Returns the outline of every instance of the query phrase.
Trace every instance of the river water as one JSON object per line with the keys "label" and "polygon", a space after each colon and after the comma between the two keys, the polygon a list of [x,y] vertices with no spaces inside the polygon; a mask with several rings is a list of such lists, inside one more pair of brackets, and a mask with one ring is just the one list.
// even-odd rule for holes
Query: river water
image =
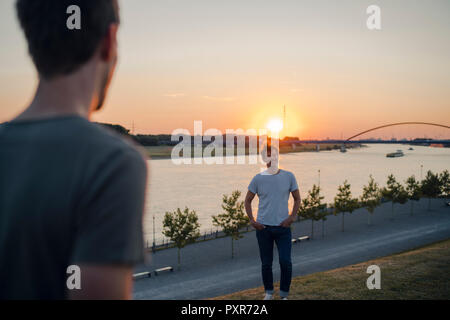
{"label": "river water", "polygon": [[[342,153],[338,150],[330,151],[294,153],[280,155],[280,168],[294,172],[298,183],[302,198],[314,184],[320,184],[326,203],[332,203],[338,187],[345,179],[351,184],[353,196],[359,196],[362,192],[362,187],[368,182],[370,173],[380,185],[384,185],[389,174],[393,173],[398,180],[403,182],[408,176],[415,175],[418,179],[425,176],[427,171],[440,172],[446,169],[450,171],[450,148],[437,148],[417,146],[413,146],[414,150],[409,151],[407,145],[387,144],[368,144],[365,148],[348,149],[347,153]],[[193,165],[174,165],[171,160],[149,160],[150,173],[149,186],[144,221],[144,230],[146,241],[152,242],[154,229],[157,242],[161,241],[163,237],[161,233],[163,216],[165,212],[187,207],[197,212],[202,233],[217,229],[212,224],[211,216],[221,213],[222,194],[230,195],[233,190],[240,190],[242,194],[241,199],[245,197],[248,184],[254,175],[258,174],[263,166],[259,164],[250,164],[218,165]],[[403,150],[406,156],[397,158],[387,158],[386,153],[393,152],[399,149]],[[256,210],[258,201],[256,196],[253,206]]]}

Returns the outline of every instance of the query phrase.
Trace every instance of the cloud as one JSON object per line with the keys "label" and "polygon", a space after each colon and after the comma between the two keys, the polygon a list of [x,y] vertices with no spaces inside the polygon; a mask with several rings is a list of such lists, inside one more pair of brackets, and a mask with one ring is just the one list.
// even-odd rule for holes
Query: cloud
{"label": "cloud", "polygon": [[216,101],[223,101],[228,102],[235,101],[236,99],[232,97],[217,97],[207,96],[203,96],[204,99]]}
{"label": "cloud", "polygon": [[182,97],[186,95],[183,93],[172,93],[170,94],[164,94],[164,97],[175,98]]}

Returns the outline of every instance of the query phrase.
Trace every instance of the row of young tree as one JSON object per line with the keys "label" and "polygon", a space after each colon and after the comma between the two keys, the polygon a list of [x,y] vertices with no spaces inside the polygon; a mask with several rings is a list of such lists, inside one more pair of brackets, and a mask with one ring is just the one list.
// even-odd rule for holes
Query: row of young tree
{"label": "row of young tree", "polygon": [[[341,230],[345,231],[345,213],[351,213],[359,208],[365,208],[368,212],[368,225],[371,224],[372,216],[376,208],[381,204],[383,199],[391,202],[391,219],[394,219],[394,204],[403,204],[410,200],[411,204],[410,214],[413,215],[414,202],[419,200],[423,197],[428,198],[428,210],[430,210],[431,204],[431,199],[439,197],[448,198],[450,195],[450,177],[448,169],[439,174],[428,171],[425,178],[421,181],[416,180],[414,175],[407,178],[404,185],[396,180],[392,174],[388,176],[386,186],[381,188],[370,174],[368,184],[363,187],[362,195],[357,199],[352,196],[350,184],[346,181],[338,187],[338,192],[330,206],[331,212],[335,215],[341,214],[342,218],[342,226]],[[330,213],[327,209],[327,204],[322,203],[323,197],[320,193],[320,187],[313,185],[312,190],[308,191],[307,197],[303,199],[298,214],[299,218],[311,220],[311,237],[314,237],[314,221],[322,220],[322,237],[324,234],[324,223]]]}
{"label": "row of young tree", "polygon": [[[346,181],[340,186],[332,204],[328,206],[323,200],[320,187],[315,185],[308,192],[306,197],[302,201],[298,213],[298,219],[311,220],[311,238],[314,238],[314,222],[322,220],[322,238],[325,233],[325,222],[329,214],[342,215],[342,231],[344,231],[345,213],[351,213],[359,208],[366,208],[368,212],[368,225],[370,225],[373,213],[377,207],[381,204],[383,199],[392,202],[391,213],[391,220],[394,216],[394,207],[396,203],[403,204],[412,199],[410,212],[412,216],[414,203],[424,197],[429,198],[428,209],[429,211],[432,198],[442,197],[446,198],[450,197],[450,173],[446,170],[439,174],[428,171],[425,178],[421,181],[416,180],[414,175],[405,180],[405,184],[398,182],[392,174],[388,176],[386,187],[380,187],[370,175],[368,184],[363,187],[362,195],[357,199],[352,196],[350,184]],[[163,234],[171,240],[178,249],[178,265],[180,266],[181,259],[180,252],[187,244],[195,242],[200,236],[200,226],[197,213],[186,207],[183,211],[179,208],[173,212],[166,212],[163,221]],[[239,200],[241,191],[234,191],[231,196],[224,195],[222,201],[222,213],[212,217],[213,225],[220,228],[226,236],[231,237],[231,257],[234,258],[234,241],[242,238],[241,230],[249,225],[249,220],[244,211],[244,202]]]}

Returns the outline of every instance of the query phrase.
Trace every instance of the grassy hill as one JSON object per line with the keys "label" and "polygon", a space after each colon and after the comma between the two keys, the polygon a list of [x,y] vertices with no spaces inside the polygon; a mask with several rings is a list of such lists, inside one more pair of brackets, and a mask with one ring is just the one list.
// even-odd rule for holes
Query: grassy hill
{"label": "grassy hill", "polygon": [[[450,239],[413,250],[333,270],[293,278],[291,287],[290,300],[301,299],[411,299],[450,299]],[[247,290],[216,298],[214,299],[245,300],[261,300],[264,294],[263,287]],[[367,290],[366,281],[369,276],[366,272],[368,265],[378,265],[381,270],[381,290]],[[279,288],[279,284],[275,284],[275,289]]]}

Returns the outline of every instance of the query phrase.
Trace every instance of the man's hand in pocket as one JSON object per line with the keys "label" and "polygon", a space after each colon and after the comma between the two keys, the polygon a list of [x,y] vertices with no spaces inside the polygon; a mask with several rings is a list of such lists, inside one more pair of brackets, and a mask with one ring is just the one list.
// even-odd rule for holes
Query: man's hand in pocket
{"label": "man's hand in pocket", "polygon": [[260,224],[262,223],[256,222],[254,219],[253,221],[252,219],[251,224],[256,230],[263,230],[265,228],[264,225]]}
{"label": "man's hand in pocket", "polygon": [[283,221],[280,225],[281,226],[287,228],[289,228],[294,221],[294,218],[291,216],[288,217],[288,218]]}

